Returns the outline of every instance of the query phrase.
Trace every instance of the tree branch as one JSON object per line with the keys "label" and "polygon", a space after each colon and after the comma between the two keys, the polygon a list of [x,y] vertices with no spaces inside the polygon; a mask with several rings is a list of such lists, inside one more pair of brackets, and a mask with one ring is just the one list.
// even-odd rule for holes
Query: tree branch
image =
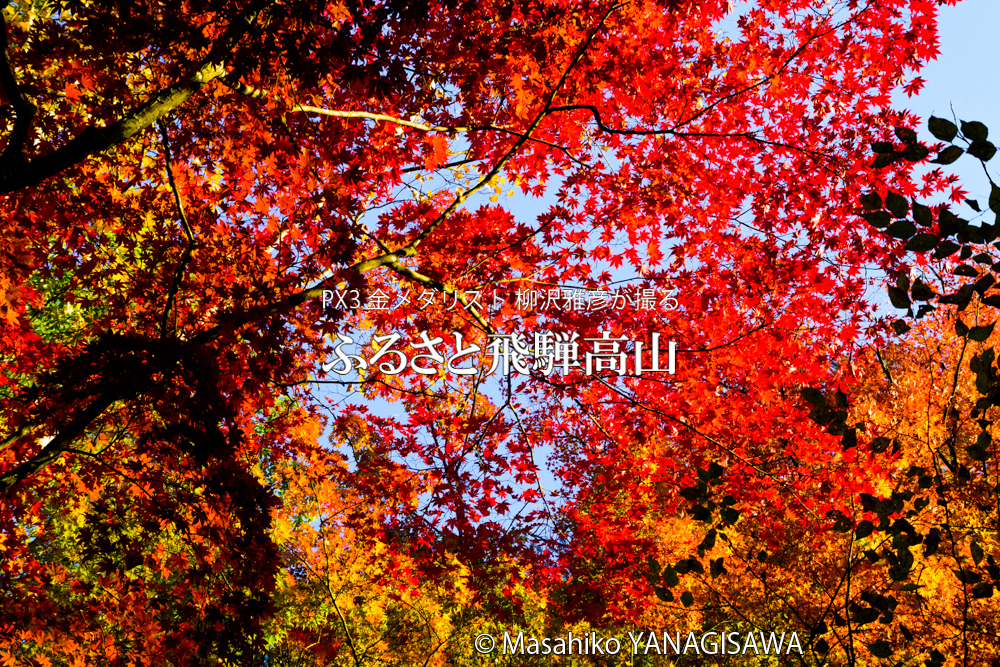
{"label": "tree branch", "polygon": [[609,9],[582,43],[573,58],[547,96],[543,107],[518,139],[497,162],[492,169],[467,191],[462,193],[423,230],[404,247],[394,252],[360,262],[352,267],[362,273],[369,270],[395,262],[405,256],[415,255],[417,246],[424,240],[471,195],[482,188],[494,178],[506,164],[527,141],[532,140],[531,133],[552,110],[552,104],[557,94],[566,81],[570,72],[583,56],[611,14],[624,5],[615,5]]}
{"label": "tree branch", "polygon": [[0,169],[0,195],[35,185],[95,154],[117,145],[138,134],[186,102],[206,84],[226,73],[223,61],[254,22],[257,16],[272,0],[255,0],[243,14],[233,20],[222,37],[213,46],[211,51],[191,73],[173,85],[164,89],[120,119],[103,127],[87,126],[78,136],[52,152],[16,167],[4,163]]}
{"label": "tree branch", "polygon": [[[173,192],[182,227],[187,237],[188,245],[182,257],[180,264],[175,272],[161,319],[161,337],[165,338],[167,334],[167,325],[169,313],[175,302],[176,295],[179,289],[181,279],[192,256],[195,245],[195,240],[184,210],[181,198],[174,179],[171,155],[166,127],[162,120],[158,120],[157,124],[161,134],[164,151],[165,168],[169,184]],[[176,330],[176,321],[174,329]]]}
{"label": "tree branch", "polygon": [[587,104],[573,104],[548,108],[547,113],[551,113],[564,111],[583,110],[590,111],[599,130],[606,133],[630,136],[647,136],[670,135],[685,138],[699,137],[712,138],[741,138],[750,140],[761,144],[794,150],[814,157],[827,157],[824,153],[781,142],[762,138],[752,131],[730,133],[722,132],[689,132],[679,131],[675,128],[653,129],[627,129],[615,128],[608,126],[604,123],[597,107]]}
{"label": "tree branch", "polygon": [[18,165],[24,161],[22,150],[27,138],[32,121],[37,111],[37,107],[26,98],[19,87],[10,62],[8,52],[8,40],[6,20],[0,9],[0,86],[11,103],[16,114],[13,129],[8,139],[8,143],[0,157],[0,164],[5,167]]}
{"label": "tree branch", "polygon": [[[443,284],[403,266],[398,260],[416,255],[418,245],[425,239],[472,194],[482,188],[492,179],[526,142],[535,140],[530,134],[552,109],[552,102],[567,79],[570,72],[584,55],[611,14],[625,4],[617,4],[610,8],[583,41],[572,59],[547,96],[543,107],[523,133],[514,133],[519,137],[488,173],[467,191],[456,197],[450,205],[404,247],[354,264],[349,268],[360,273],[386,266],[403,276],[444,291]],[[273,314],[287,308],[294,308],[312,298],[320,297],[330,278],[324,278],[312,287],[303,290],[279,302],[267,305],[251,314],[246,314],[236,320],[217,325],[195,336],[191,341],[200,344],[214,339],[227,329],[242,326],[258,316]],[[364,112],[330,112],[340,114],[353,114],[347,117],[370,117],[424,129],[392,117]],[[237,91],[255,98],[259,91],[236,81],[221,81]],[[478,322],[488,331],[493,330],[475,311],[469,309]],[[460,301],[467,306],[463,295],[458,294]],[[492,127],[488,129],[508,131],[503,128]],[[430,131],[434,126],[425,126]]]}
{"label": "tree branch", "polygon": [[455,297],[473,317],[487,333],[494,334],[495,330],[482,316],[478,311],[470,307],[468,299],[462,291],[448,287],[440,281],[429,277],[402,265],[397,260],[386,265],[392,270],[401,276]]}
{"label": "tree branch", "polygon": [[[505,132],[523,139],[526,135],[507,127],[491,125],[447,126],[432,125],[405,120],[385,114],[361,111],[332,110],[308,105],[296,104],[289,109],[290,112],[298,112],[342,118],[358,118],[386,122],[426,132],[438,132],[452,134],[485,131]],[[274,95],[264,90],[247,85],[228,75],[223,75],[218,80],[235,92],[254,99],[265,99]],[[572,161],[581,166],[588,167],[588,165],[572,155],[566,147],[555,143],[532,137],[526,137],[532,141],[562,151]],[[442,166],[447,167],[473,162],[475,160],[466,160]],[[404,169],[404,173],[415,169]]]}
{"label": "tree branch", "polygon": [[[436,132],[459,133],[479,130],[502,129],[489,126],[440,126],[404,120],[386,114],[358,111],[333,110],[307,105],[296,104],[288,110],[294,112],[302,112],[333,117],[346,118],[359,118],[387,122],[427,132]],[[264,99],[275,96],[268,91],[250,86],[241,82],[228,74],[217,77],[221,84],[240,94],[255,99]]]}
{"label": "tree branch", "polygon": [[5,492],[59,457],[84,430],[120,397],[116,386],[112,386],[94,400],[73,419],[60,430],[58,434],[37,453],[26,461],[0,476],[0,495]]}

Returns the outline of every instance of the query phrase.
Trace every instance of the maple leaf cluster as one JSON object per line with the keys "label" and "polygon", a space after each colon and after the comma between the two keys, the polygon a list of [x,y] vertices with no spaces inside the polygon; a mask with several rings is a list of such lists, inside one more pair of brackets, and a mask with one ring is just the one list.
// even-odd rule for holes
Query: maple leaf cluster
{"label": "maple leaf cluster", "polygon": [[[892,91],[937,52],[934,1],[760,0],[738,10],[723,0],[610,3],[192,0],[174,3],[22,2],[3,8],[0,68],[0,363],[0,664],[202,665],[455,664],[475,661],[474,636],[516,628],[538,635],[723,627],[800,633],[808,664],[876,664],[889,659],[970,665],[995,660],[996,470],[990,411],[999,403],[994,355],[983,346],[993,328],[958,311],[992,312],[992,273],[965,263],[935,291],[927,272],[965,260],[992,267],[995,232],[918,202],[956,183],[939,169],[915,179],[915,164],[994,157],[985,126],[934,119],[932,145],[918,139],[916,118],[889,105]],[[347,379],[321,371],[342,332],[368,344],[420,332],[487,348],[492,337],[549,329],[637,342],[655,333],[677,344],[677,375],[635,376],[570,369],[489,379],[485,373],[383,373],[375,363]],[[625,276],[636,290],[674,294],[676,308],[563,310],[473,306],[471,293],[544,289],[609,290]],[[323,297],[333,291],[368,298],[430,291],[447,298],[390,309],[341,306]],[[888,325],[876,282],[890,275],[892,305],[919,310]]]}

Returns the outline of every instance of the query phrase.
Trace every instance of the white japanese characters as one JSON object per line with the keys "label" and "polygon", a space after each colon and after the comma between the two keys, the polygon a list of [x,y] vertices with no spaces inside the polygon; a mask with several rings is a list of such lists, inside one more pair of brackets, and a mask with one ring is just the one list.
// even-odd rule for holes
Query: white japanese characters
{"label": "white japanese characters", "polygon": [[[466,344],[462,333],[452,332],[454,343],[450,350],[443,348],[444,338],[437,336],[431,339],[426,331],[420,331],[418,340],[410,341],[407,353],[397,348],[402,338],[400,334],[375,335],[372,339],[374,353],[369,357],[345,352],[343,347],[357,344],[353,338],[344,334],[338,334],[333,358],[322,365],[323,372],[345,376],[371,368],[388,375],[397,375],[407,369],[421,375],[437,375],[442,371],[458,375],[496,374],[504,376],[515,374],[548,376],[557,372],[565,375],[582,368],[585,375],[641,376],[645,373],[660,373],[675,374],[676,342],[667,342],[665,366],[661,364],[660,333],[652,333],[650,342],[632,341],[625,337],[613,338],[609,332],[603,330],[599,338],[580,338],[579,333],[545,331],[533,334],[531,341],[523,334],[494,334],[484,351],[479,345]],[[477,362],[484,355],[488,364]]]}
{"label": "white japanese characters", "polygon": [[[676,289],[625,287],[612,290],[569,288],[560,288],[526,289],[513,292],[513,307],[520,312],[559,311],[591,312],[610,310],[676,310],[679,306]],[[458,293],[424,289],[418,294],[408,289],[393,297],[378,288],[365,297],[358,289],[323,290],[322,307],[340,310],[390,311],[405,307],[413,308],[422,311],[438,303],[448,310],[460,309],[480,311],[500,309],[506,303],[510,295],[494,291],[464,291],[460,300]]]}

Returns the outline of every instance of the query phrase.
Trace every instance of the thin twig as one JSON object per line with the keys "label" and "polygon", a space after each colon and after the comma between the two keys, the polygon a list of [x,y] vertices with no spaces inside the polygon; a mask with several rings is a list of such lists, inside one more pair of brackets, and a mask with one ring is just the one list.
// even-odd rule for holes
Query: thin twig
{"label": "thin twig", "polygon": [[517,140],[485,175],[467,191],[455,197],[451,204],[446,208],[425,228],[407,244],[394,252],[357,263],[352,268],[361,273],[416,254],[417,246],[423,241],[446,219],[473,194],[484,187],[494,178],[525,143],[532,139],[531,134],[534,130],[549,113],[555,97],[566,81],[570,72],[584,55],[603,25],[613,12],[624,5],[615,5],[605,13],[600,21],[583,42],[575,55],[547,96],[543,107]]}
{"label": "thin twig", "polygon": [[75,137],[53,151],[20,165],[13,165],[0,161],[0,195],[35,185],[97,153],[107,150],[144,131],[160,119],[185,103],[205,85],[226,73],[225,61],[241,39],[251,28],[258,16],[273,0],[251,0],[245,10],[233,19],[222,36],[214,42],[207,56],[190,72],[182,76],[171,85],[158,91],[141,104],[114,121],[100,126],[88,125]]}

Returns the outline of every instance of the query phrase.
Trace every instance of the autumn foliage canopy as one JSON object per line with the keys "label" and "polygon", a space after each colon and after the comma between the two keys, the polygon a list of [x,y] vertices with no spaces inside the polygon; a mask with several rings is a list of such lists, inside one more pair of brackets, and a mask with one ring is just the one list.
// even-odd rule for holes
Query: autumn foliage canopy
{"label": "autumn foliage canopy", "polygon": [[[987,163],[995,151],[982,123],[919,119],[889,105],[892,91],[920,89],[919,67],[936,55],[936,0],[701,0],[409,2],[16,0],[3,9],[0,85],[0,665],[480,665],[473,637],[521,631],[539,637],[594,631],[626,640],[628,632],[796,633],[803,650],[777,656],[669,655],[674,664],[1000,665],[998,460],[991,419],[1000,398],[992,335],[997,190],[966,222],[934,196],[964,197],[945,166],[959,158]],[[675,373],[570,365],[555,370],[531,357],[517,371],[490,373],[486,357],[469,357],[463,373],[427,362],[396,372],[388,346],[436,339],[484,349],[507,335],[613,338],[676,351]],[[570,308],[514,295],[555,290],[632,295],[626,307]],[[342,335],[354,341],[347,374],[333,364]],[[593,664],[594,657],[534,657],[535,664]],[[644,654],[631,664],[667,664],[668,657]],[[641,306],[640,293],[672,296]]]}

